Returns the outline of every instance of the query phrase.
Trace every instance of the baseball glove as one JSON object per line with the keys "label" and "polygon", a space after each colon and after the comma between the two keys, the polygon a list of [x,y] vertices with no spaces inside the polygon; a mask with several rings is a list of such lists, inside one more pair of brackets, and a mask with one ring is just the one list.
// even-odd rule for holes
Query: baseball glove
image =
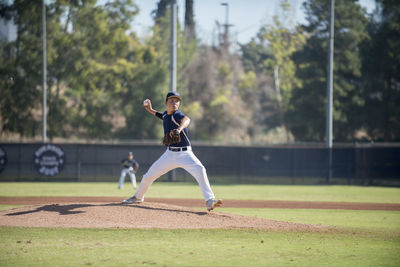
{"label": "baseball glove", "polygon": [[165,135],[163,138],[162,142],[164,145],[168,145],[168,146],[172,144],[176,144],[181,142],[180,134],[178,130],[176,129],[175,129],[170,132],[170,133]]}

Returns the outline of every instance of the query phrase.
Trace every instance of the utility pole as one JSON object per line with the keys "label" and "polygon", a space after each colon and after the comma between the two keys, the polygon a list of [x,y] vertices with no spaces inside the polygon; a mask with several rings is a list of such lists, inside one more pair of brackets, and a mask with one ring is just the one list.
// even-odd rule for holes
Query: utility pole
{"label": "utility pole", "polygon": [[225,2],[223,3],[221,3],[221,5],[226,7],[225,11],[225,24],[223,25],[224,27],[224,32],[222,36],[222,43],[223,47],[225,47],[227,51],[229,48],[230,43],[229,42],[229,27],[234,26],[230,24],[229,23],[229,3]]}
{"label": "utility pole", "polygon": [[[176,92],[177,60],[177,36],[176,32],[177,24],[176,0],[171,0],[171,8],[170,29],[170,91],[172,92]],[[169,172],[169,180],[172,182],[176,180],[176,173],[175,169]]]}
{"label": "utility pole", "polygon": [[327,101],[326,124],[326,147],[328,151],[328,164],[327,183],[330,184],[332,177],[332,145],[333,123],[332,115],[333,109],[333,63],[334,41],[334,0],[330,0],[330,12],[329,45],[329,49],[328,56],[329,60],[328,67],[327,92]]}
{"label": "utility pole", "polygon": [[47,54],[46,33],[46,11],[45,0],[42,0],[42,23],[43,53],[43,68],[42,73],[43,75],[42,80],[43,78],[42,91],[43,96],[42,111],[42,119],[43,123],[42,132],[42,142],[46,144],[47,134],[47,120],[46,113],[47,107],[46,109],[47,100],[46,96],[47,86],[46,79],[47,81]]}

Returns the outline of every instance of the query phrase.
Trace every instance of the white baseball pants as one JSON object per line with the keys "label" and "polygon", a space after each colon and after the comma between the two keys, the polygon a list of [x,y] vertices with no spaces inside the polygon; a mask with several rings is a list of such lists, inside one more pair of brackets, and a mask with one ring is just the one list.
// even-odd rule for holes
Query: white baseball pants
{"label": "white baseball pants", "polygon": [[133,187],[136,188],[136,177],[134,173],[128,170],[130,169],[127,168],[125,168],[121,170],[121,175],[119,181],[119,188],[122,188],[125,180],[125,176],[128,174],[130,177]]}
{"label": "white baseball pants", "polygon": [[178,168],[183,168],[193,176],[196,180],[200,186],[203,196],[206,201],[212,198],[215,198],[214,194],[210,186],[205,167],[204,167],[200,161],[194,154],[191,149],[191,147],[187,147],[188,151],[178,151],[180,152],[171,151],[167,149],[159,159],[153,163],[149,169],[144,175],[142,179],[139,187],[135,194],[135,198],[144,200],[144,196],[151,184],[162,175],[173,169]]}

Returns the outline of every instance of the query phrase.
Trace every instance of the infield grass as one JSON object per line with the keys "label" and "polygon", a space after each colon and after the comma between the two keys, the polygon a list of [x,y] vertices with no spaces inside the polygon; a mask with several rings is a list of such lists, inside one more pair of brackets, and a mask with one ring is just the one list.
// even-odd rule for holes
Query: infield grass
{"label": "infield grass", "polygon": [[[354,186],[310,186],[288,185],[211,185],[216,197],[224,199],[243,199],[266,200],[318,201],[355,202],[396,203],[400,203],[400,188],[376,187]],[[135,192],[130,183],[126,183],[122,190],[117,190],[117,183],[61,183],[9,182],[4,182],[0,184],[0,196],[13,196],[17,197],[26,196],[119,196],[122,198],[130,196]],[[150,188],[145,197],[170,198],[202,198],[200,189],[197,184],[189,183],[175,183],[155,182]]]}
{"label": "infield grass", "polygon": [[400,247],[399,239],[383,236],[382,237],[344,233],[313,233],[282,231],[226,230],[165,230],[77,229],[20,228],[0,227],[0,258],[1,266],[85,266],[89,265],[112,266],[135,266],[142,265],[165,266],[285,266],[289,265],[300,266],[398,266],[400,259],[399,251]]}
{"label": "infield grass", "polygon": [[389,234],[400,238],[400,211],[354,210],[338,210],[316,209],[290,209],[248,208],[244,209],[234,208],[219,208],[218,211],[246,216],[289,222],[300,223],[313,224],[329,226],[333,226],[344,230],[362,232]]}

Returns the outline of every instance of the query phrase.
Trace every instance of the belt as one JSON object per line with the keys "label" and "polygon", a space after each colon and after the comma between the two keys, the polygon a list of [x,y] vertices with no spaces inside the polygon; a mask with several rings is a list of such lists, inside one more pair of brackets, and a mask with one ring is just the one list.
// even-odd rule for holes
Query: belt
{"label": "belt", "polygon": [[191,150],[190,147],[168,147],[169,150],[174,152],[178,152]]}

